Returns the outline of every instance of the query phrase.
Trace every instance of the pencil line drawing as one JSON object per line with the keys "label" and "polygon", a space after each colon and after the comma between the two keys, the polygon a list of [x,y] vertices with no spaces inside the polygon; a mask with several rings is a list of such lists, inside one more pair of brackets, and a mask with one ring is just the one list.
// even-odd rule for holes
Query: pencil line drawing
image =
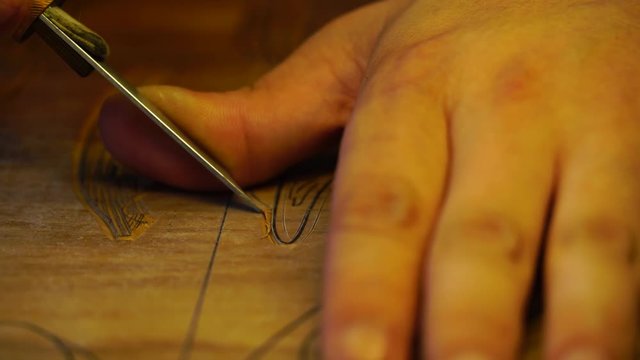
{"label": "pencil line drawing", "polygon": [[[271,229],[275,242],[281,245],[290,245],[302,240],[309,236],[314,230],[326,202],[332,181],[331,178],[324,177],[297,181],[286,181],[286,179],[281,179],[276,188],[273,205],[273,213],[271,219]],[[291,214],[300,214],[300,209],[304,209],[299,217],[296,217]]]}
{"label": "pencil line drawing", "polygon": [[[246,360],[258,360],[264,357],[281,341],[304,324],[316,318],[320,311],[320,306],[314,306],[283,327],[256,348],[247,356]],[[313,338],[317,336],[312,334],[317,333],[315,327],[312,332],[304,338],[302,345],[299,352],[301,359],[307,359],[306,356],[313,352],[312,348]]]}
{"label": "pencil line drawing", "polygon": [[213,272],[214,263],[229,210],[232,198],[230,195],[226,202],[224,210],[217,234],[215,239],[205,275],[202,282],[201,287],[186,336],[182,346],[179,359],[182,360],[186,360],[190,359],[203,307]]}
{"label": "pencil line drawing", "polygon": [[319,342],[321,333],[320,331],[320,327],[318,326],[306,336],[301,345],[298,357],[301,360],[315,360],[321,358],[320,353],[320,344]]}
{"label": "pencil line drawing", "polygon": [[0,320],[0,343],[2,343],[2,334],[6,332],[17,331],[25,331],[30,334],[44,340],[51,345],[56,352],[66,360],[74,360],[78,359],[83,360],[98,360],[98,357],[90,351],[67,341],[48,330],[42,327],[32,323],[24,321],[14,321]]}

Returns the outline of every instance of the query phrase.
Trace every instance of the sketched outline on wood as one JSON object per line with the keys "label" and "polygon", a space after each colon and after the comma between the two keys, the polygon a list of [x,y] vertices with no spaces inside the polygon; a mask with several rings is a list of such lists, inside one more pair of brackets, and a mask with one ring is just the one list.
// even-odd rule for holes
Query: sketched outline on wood
{"label": "sketched outline on wood", "polygon": [[[270,351],[276,347],[282,340],[299,328],[310,321],[314,321],[322,308],[319,306],[314,306],[303,313],[290,322],[286,324],[274,334],[267,339],[255,349],[247,356],[246,360],[258,360],[263,358],[268,355]],[[319,327],[315,327],[309,334],[304,337],[299,350],[299,359],[304,360],[315,358],[316,353],[313,347],[315,340],[319,335]]]}
{"label": "sketched outline on wood", "polygon": [[191,358],[191,354],[193,350],[195,340],[207,292],[211,282],[216,257],[224,228],[228,215],[232,200],[232,196],[228,196],[224,209],[224,210],[211,252],[209,261],[207,267],[194,308],[188,329],[180,351],[179,360],[187,360]]}
{"label": "sketched outline on wood", "polygon": [[65,360],[85,359],[90,360],[95,360],[99,359],[95,354],[88,350],[77,345],[73,344],[50,331],[38,325],[25,321],[18,321],[0,320],[0,328],[10,328],[24,330],[45,340],[51,344]]}
{"label": "sketched outline on wood", "polygon": [[319,343],[321,335],[320,326],[318,325],[303,339],[302,344],[300,348],[298,358],[302,360],[313,360],[321,358],[320,351],[320,345]]}
{"label": "sketched outline on wood", "polygon": [[[271,217],[269,221],[269,230],[273,241],[279,245],[293,245],[305,239],[313,233],[328,200],[330,196],[337,155],[336,150],[329,150],[305,161],[288,170],[277,179],[275,193],[273,197]],[[297,219],[290,216],[291,210],[303,215]],[[298,220],[297,226],[290,229],[290,225]]]}
{"label": "sketched outline on wood", "polygon": [[[182,344],[178,360],[189,360],[193,351],[204,304],[211,281],[217,253],[219,248],[225,226],[231,208],[233,197],[228,196],[212,248],[208,264],[194,308],[188,329]],[[306,311],[272,335],[249,354],[248,359],[258,360],[267,354],[281,341],[302,325],[314,320],[320,312],[319,304]],[[325,194],[331,183],[332,179],[317,182],[315,188],[313,185],[309,186],[317,178],[311,180],[294,182],[287,198],[293,200],[293,205],[300,206],[309,195],[313,194],[313,198],[303,217],[304,221],[300,224],[299,229],[305,228],[311,213],[321,196]],[[319,333],[319,328],[315,326],[312,331],[303,338],[298,351],[300,359],[317,359],[315,346]],[[282,177],[276,189],[274,201],[278,202],[285,186],[286,178]],[[293,196],[296,190],[308,188],[304,193],[302,198]],[[314,194],[313,189],[319,190]],[[309,231],[314,231],[312,226]]]}
{"label": "sketched outline on wood", "polygon": [[[322,176],[295,180],[291,174],[283,174],[277,182],[274,198],[270,223],[270,230],[272,237],[276,244],[283,245],[292,245],[307,238],[314,230],[319,220],[322,211],[328,198],[333,180],[332,176]],[[297,227],[294,231],[290,231],[288,224],[290,220],[287,214],[287,209],[302,208],[306,207]]]}
{"label": "sketched outline on wood", "polygon": [[107,235],[116,240],[133,240],[139,237],[154,221],[141,198],[146,182],[141,178],[129,173],[120,165],[115,162],[104,147],[100,139],[97,128],[97,120],[100,108],[96,107],[87,120],[82,131],[74,153],[73,165],[74,171],[73,181],[75,193],[79,199],[98,221]]}

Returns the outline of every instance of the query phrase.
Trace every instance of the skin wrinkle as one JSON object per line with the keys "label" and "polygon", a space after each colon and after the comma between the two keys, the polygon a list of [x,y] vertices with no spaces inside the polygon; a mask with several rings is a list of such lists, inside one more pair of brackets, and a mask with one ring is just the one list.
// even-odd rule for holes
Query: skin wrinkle
{"label": "skin wrinkle", "polygon": [[369,68],[369,72],[374,73],[384,64],[392,60],[394,64],[403,64],[411,61],[415,61],[415,58],[430,58],[430,56],[424,56],[423,53],[432,54],[438,53],[439,50],[435,49],[438,45],[445,43],[459,32],[459,27],[451,26],[428,36],[427,38],[414,41],[398,46],[392,48],[384,47],[377,52]]}
{"label": "skin wrinkle", "polygon": [[[502,343],[510,343],[517,344],[517,339],[521,336],[522,328],[517,323],[506,323],[502,319],[498,320],[495,318],[486,316],[478,319],[478,312],[467,312],[463,310],[458,310],[454,315],[448,314],[447,320],[454,326],[446,330],[451,333],[446,336],[453,336],[455,340],[447,343],[447,347],[439,348],[437,352],[427,349],[428,359],[454,359],[456,355],[460,355],[469,351],[481,351],[481,354],[485,354],[487,359],[508,359],[515,358],[516,348],[510,349],[501,348],[495,344]],[[470,329],[469,326],[476,326],[480,323],[486,325],[481,329]]]}
{"label": "skin wrinkle", "polygon": [[[240,146],[240,154],[239,159],[235,160],[249,165],[247,166],[240,166],[236,165],[231,167],[233,169],[244,169],[245,173],[241,175],[232,173],[232,176],[238,176],[239,178],[243,176],[249,179],[256,177],[261,178],[252,174],[259,164],[255,164],[255,156],[253,155],[255,151],[250,140],[251,136],[249,132],[254,130],[250,128],[248,120],[249,116],[248,111],[248,107],[242,103],[242,105],[231,106],[238,120],[234,121],[235,125],[239,127],[240,137],[241,141]],[[249,98],[256,93],[255,92],[247,96]],[[256,91],[252,87],[251,92]]]}
{"label": "skin wrinkle", "polygon": [[383,6],[387,8],[383,15],[379,17],[380,21],[374,25],[367,25],[375,30],[373,31],[367,31],[366,39],[363,44],[362,36],[354,36],[350,31],[345,35],[349,38],[341,53],[345,55],[347,59],[346,62],[350,63],[356,69],[349,72],[342,73],[336,69],[338,62],[336,62],[333,53],[325,54],[323,62],[327,67],[336,83],[340,87],[339,91],[349,98],[352,98],[350,111],[353,109],[357,96],[361,91],[367,69],[370,64],[368,60],[376,47],[381,34],[384,32],[384,27],[388,22],[388,18],[398,11],[398,4],[388,0],[387,1],[371,5],[370,10],[374,6]]}
{"label": "skin wrinkle", "polygon": [[[411,89],[429,99],[442,99],[443,95],[441,85],[446,82],[444,78],[448,77],[448,61],[444,58],[432,56],[438,54],[449,54],[448,51],[439,51],[437,45],[429,42],[420,42],[405,48],[401,51],[376,58],[371,70],[378,77],[384,77],[385,81],[369,81],[367,94],[363,97],[365,101],[372,97],[400,96]],[[421,58],[421,63],[417,67],[416,60]]]}
{"label": "skin wrinkle", "polygon": [[[355,36],[350,33],[346,34],[349,38],[343,49],[343,52],[356,69],[356,75],[352,77],[351,81],[344,79],[341,73],[335,69],[335,60],[332,58],[333,54],[327,54],[325,58],[325,63],[329,65],[329,68],[334,76],[334,79],[338,81],[347,96],[353,97],[353,103],[360,92],[369,62],[368,60],[376,47],[377,42],[384,27],[387,22],[386,19],[393,11],[392,3],[388,1],[384,4],[391,9],[385,12],[387,13],[380,22],[373,27],[376,29],[371,36],[367,36],[369,39],[362,44],[363,41],[361,36]],[[348,83],[353,82],[353,84]]]}
{"label": "skin wrinkle", "polygon": [[[345,123],[342,119],[346,119],[353,109],[363,76],[360,67],[356,65],[356,75],[353,76],[353,79],[344,79],[344,74],[340,74],[331,60],[325,60],[328,71],[335,82],[336,86],[336,91],[332,91],[327,94],[330,98],[325,100],[326,104],[330,106],[333,104],[337,109],[333,112],[340,115],[336,117],[342,120],[338,122],[341,126]],[[359,63],[354,59],[347,60],[354,64]],[[333,98],[338,99],[334,101]]]}
{"label": "skin wrinkle", "polygon": [[[598,348],[597,352],[602,355],[602,359],[622,359],[622,357],[612,355],[614,352],[610,350],[602,350],[603,345],[601,340],[602,337],[595,334],[583,334],[585,335],[577,336],[567,341],[561,346],[556,348],[556,350],[551,353],[547,352],[547,358],[551,360],[562,360],[569,355],[571,351],[577,348]],[[602,344],[600,347],[595,347],[594,344]]]}
{"label": "skin wrinkle", "polygon": [[[399,0],[394,2],[388,0],[389,9],[383,17],[374,34],[362,47],[360,51],[364,56],[360,59],[356,57],[355,65],[357,66],[360,76],[354,101],[354,108],[359,101],[360,96],[369,85],[371,79],[371,75],[376,72],[377,64],[376,58],[381,48],[381,40],[387,38],[390,26],[403,12],[407,8],[414,2],[413,0],[403,1]],[[352,43],[356,46],[363,39],[354,39]]]}
{"label": "skin wrinkle", "polygon": [[468,243],[471,241],[482,247],[481,253],[486,253],[487,249],[484,247],[490,244],[492,250],[497,250],[497,254],[504,257],[510,263],[514,265],[520,264],[524,260],[525,248],[525,242],[523,238],[506,219],[507,218],[497,215],[475,215],[470,219],[464,220],[454,223],[447,224],[442,233],[443,243],[454,247],[460,251],[459,245],[463,244],[467,247],[467,251],[478,250],[477,246]]}
{"label": "skin wrinkle", "polygon": [[402,178],[396,178],[391,175],[369,175],[368,181],[339,199],[343,204],[337,208],[350,215],[339,218],[338,226],[342,229],[346,229],[373,232],[382,231],[386,233],[399,230],[406,231],[422,228],[422,221],[425,217],[419,199],[417,188]]}
{"label": "skin wrinkle", "polygon": [[346,61],[353,65],[354,70],[342,73],[338,69],[333,58],[324,56],[322,61],[325,65],[336,87],[335,91],[329,91],[324,100],[327,106],[336,108],[329,113],[336,115],[327,118],[327,124],[328,128],[343,128],[345,124],[348,120],[354,108],[358,93],[359,93],[364,75],[363,70],[358,59],[353,53]]}
{"label": "skin wrinkle", "polygon": [[637,238],[633,233],[630,228],[611,220],[602,220],[602,218],[595,218],[578,225],[574,225],[564,230],[559,230],[558,238],[559,242],[570,248],[581,244],[595,246],[599,249],[603,248],[611,250],[618,256],[626,260],[629,265],[633,266],[637,259]]}

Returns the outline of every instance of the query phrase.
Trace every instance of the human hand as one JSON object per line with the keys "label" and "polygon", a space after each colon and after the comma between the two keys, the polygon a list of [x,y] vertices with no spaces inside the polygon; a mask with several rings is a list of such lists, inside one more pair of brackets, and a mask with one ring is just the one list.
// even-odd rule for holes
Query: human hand
{"label": "human hand", "polygon": [[[170,87],[149,87],[142,91],[218,159],[244,186],[262,181],[334,141],[345,127],[335,184],[325,280],[323,332],[325,355],[330,358],[407,358],[416,322],[422,321],[421,341],[428,359],[471,358],[506,359],[515,357],[522,331],[523,313],[540,250],[544,252],[545,300],[545,349],[548,359],[632,358],[638,314],[638,235],[640,231],[640,73],[639,5],[631,1],[387,1],[364,7],[333,22],[252,87],[228,93],[197,93]],[[215,180],[124,101],[112,100],[104,108],[100,123],[105,144],[119,160],[143,173],[173,185],[192,188],[215,187]]]}
{"label": "human hand", "polygon": [[27,10],[28,2],[27,0],[0,0],[0,31],[4,32],[6,31],[13,30],[18,23],[25,15]]}

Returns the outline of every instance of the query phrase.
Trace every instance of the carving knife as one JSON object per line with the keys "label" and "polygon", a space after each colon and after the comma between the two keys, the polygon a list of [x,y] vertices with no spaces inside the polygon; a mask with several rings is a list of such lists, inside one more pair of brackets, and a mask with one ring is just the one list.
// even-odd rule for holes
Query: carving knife
{"label": "carving knife", "polygon": [[166,133],[240,198],[250,208],[260,213],[266,213],[267,209],[259,201],[243,191],[224,168],[220,165],[187,136],[158,109],[141,95],[105,63],[109,50],[106,42],[98,35],[66,13],[60,7],[64,0],[53,1],[49,0],[35,0],[31,2],[29,14],[18,26],[13,36],[19,41],[23,41],[34,32],[44,39],[80,76],[86,77],[94,70],[98,72],[116,88]]}

